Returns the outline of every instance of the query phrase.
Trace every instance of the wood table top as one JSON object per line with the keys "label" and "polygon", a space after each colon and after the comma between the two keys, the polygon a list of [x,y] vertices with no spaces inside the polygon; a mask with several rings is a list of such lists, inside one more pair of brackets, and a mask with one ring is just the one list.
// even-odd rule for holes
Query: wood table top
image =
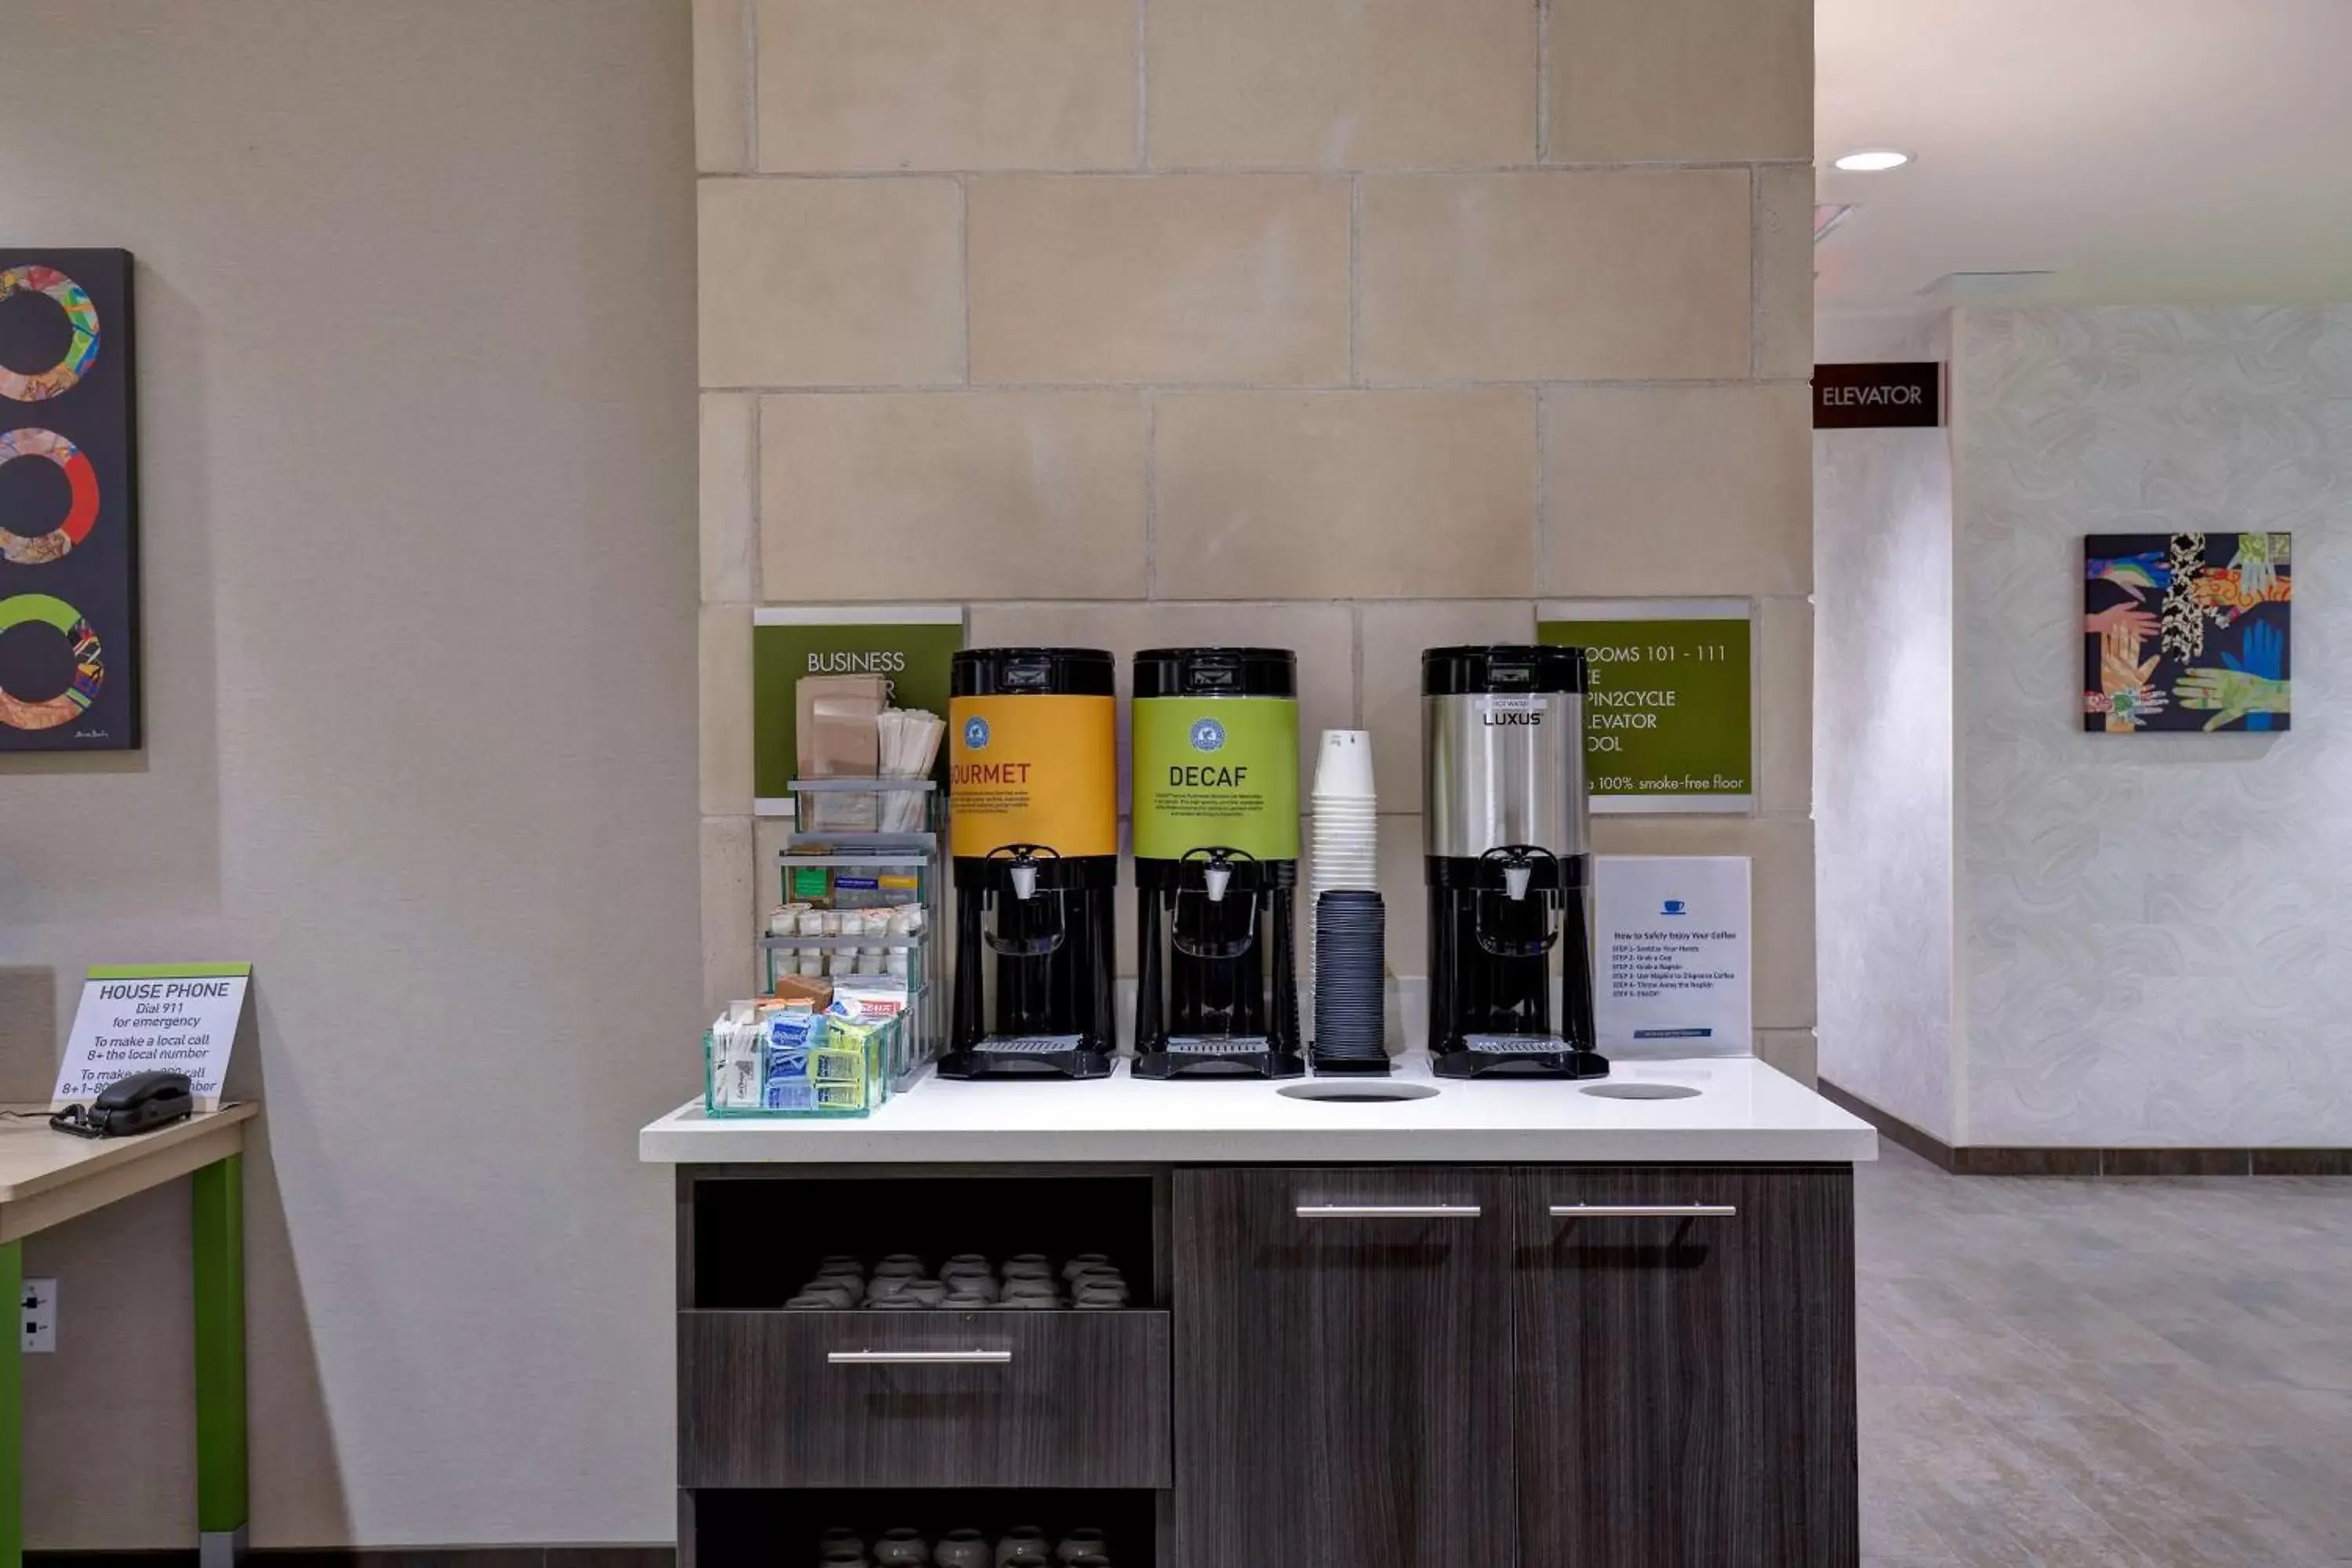
{"label": "wood table top", "polygon": [[47,1127],[46,1105],[0,1107],[22,1114],[0,1117],[0,1243],[5,1243],[185,1174],[243,1149],[245,1124],[260,1113],[257,1102],[231,1103],[144,1134],[106,1139],[82,1139]]}

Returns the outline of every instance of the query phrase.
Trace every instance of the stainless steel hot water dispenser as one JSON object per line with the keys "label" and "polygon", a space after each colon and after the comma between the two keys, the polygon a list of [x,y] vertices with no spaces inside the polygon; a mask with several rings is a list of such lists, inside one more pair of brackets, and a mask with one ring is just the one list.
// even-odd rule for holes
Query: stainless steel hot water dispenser
{"label": "stainless steel hot water dispenser", "polygon": [[[1434,647],[1423,652],[1424,865],[1430,901],[1430,1047],[1436,1074],[1458,1079],[1502,1073],[1578,1079],[1607,1076],[1610,1065],[1595,1050],[1590,906],[1591,844],[1583,756],[1584,653],[1577,647],[1513,646]],[[1551,985],[1554,954],[1559,958],[1559,1005],[1554,1020]]]}

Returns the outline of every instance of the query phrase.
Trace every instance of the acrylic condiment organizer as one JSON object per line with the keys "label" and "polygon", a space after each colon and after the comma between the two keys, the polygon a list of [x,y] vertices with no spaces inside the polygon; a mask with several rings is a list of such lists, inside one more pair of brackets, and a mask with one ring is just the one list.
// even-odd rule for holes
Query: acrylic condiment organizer
{"label": "acrylic condiment organizer", "polygon": [[[835,778],[792,781],[795,828],[776,856],[779,901],[797,903],[795,881],[820,877],[836,911],[843,874],[913,878],[921,929],[906,934],[821,935],[770,933],[761,936],[764,979],[772,994],[780,976],[797,971],[797,955],[816,952],[829,955],[847,950],[878,950],[891,960],[904,954],[908,1003],[897,1028],[892,1030],[886,1093],[907,1088],[941,1053],[946,1037],[946,990],[941,937],[947,881],[941,848],[943,794],[930,778]],[[914,828],[805,826],[821,820],[887,822],[896,818],[914,821]],[[857,979],[856,974],[828,973],[836,984]],[[860,797],[871,797],[871,812],[860,810]]]}

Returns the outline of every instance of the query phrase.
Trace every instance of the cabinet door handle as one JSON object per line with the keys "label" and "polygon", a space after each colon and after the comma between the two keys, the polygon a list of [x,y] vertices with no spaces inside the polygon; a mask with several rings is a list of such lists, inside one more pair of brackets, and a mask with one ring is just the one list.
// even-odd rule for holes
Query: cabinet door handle
{"label": "cabinet door handle", "polygon": [[1007,1365],[1014,1359],[1012,1350],[945,1350],[941,1351],[838,1351],[827,1352],[827,1363],[839,1365]]}
{"label": "cabinet door handle", "polygon": [[1297,1216],[1303,1219],[1478,1218],[1483,1214],[1482,1206],[1475,1205],[1302,1205],[1296,1207]]}
{"label": "cabinet door handle", "polygon": [[1557,1218],[1601,1217],[1622,1218],[1663,1218],[1735,1217],[1738,1212],[1736,1205],[1699,1204],[1679,1205],[1551,1205],[1549,1209],[1549,1215]]}

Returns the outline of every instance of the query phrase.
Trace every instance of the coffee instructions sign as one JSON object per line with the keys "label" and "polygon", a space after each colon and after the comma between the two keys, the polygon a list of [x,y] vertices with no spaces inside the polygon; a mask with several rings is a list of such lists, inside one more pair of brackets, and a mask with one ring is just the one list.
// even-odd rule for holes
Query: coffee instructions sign
{"label": "coffee instructions sign", "polygon": [[199,1110],[215,1109],[244,1006],[251,972],[250,963],[202,963],[94,966],[89,971],[53,1096],[52,1110],[90,1101],[117,1079],[152,1070],[186,1073]]}
{"label": "coffee instructions sign", "polygon": [[879,675],[890,681],[889,699],[893,707],[924,709],[944,719],[948,711],[952,657],[964,644],[964,612],[961,606],[893,606],[764,607],[754,609],[752,635],[752,715],[755,812],[760,816],[791,816],[795,807],[788,788],[797,771],[795,684],[804,675]]}
{"label": "coffee instructions sign", "polygon": [[1585,765],[1591,809],[1596,813],[1748,813],[1752,804],[1754,763],[1752,620],[1746,600],[1635,600],[1555,603],[1539,606],[1538,641],[1587,649],[1589,687],[1585,701]]}
{"label": "coffee instructions sign", "polygon": [[1596,1020],[1601,1053],[1615,1058],[1752,1055],[1750,860],[1744,857],[1600,857],[1595,868]]}

